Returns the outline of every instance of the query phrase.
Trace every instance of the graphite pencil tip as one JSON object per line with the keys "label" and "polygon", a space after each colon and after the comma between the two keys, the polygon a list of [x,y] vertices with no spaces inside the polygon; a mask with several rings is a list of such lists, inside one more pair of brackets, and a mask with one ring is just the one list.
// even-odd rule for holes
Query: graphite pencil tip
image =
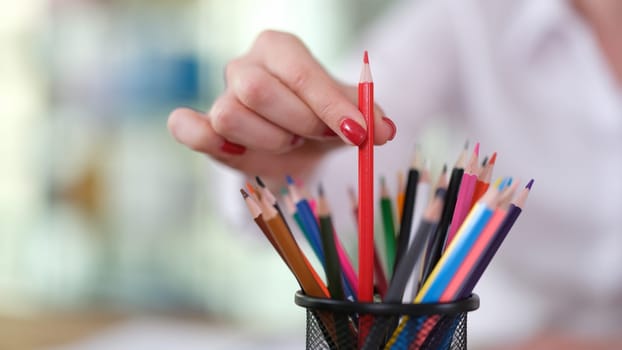
{"label": "graphite pencil tip", "polygon": [[318,187],[318,192],[320,197],[323,197],[324,195],[324,190],[321,182],[320,184],[319,182]]}
{"label": "graphite pencil tip", "polygon": [[244,189],[240,189],[240,191],[244,199],[248,198],[249,196],[249,195]]}
{"label": "graphite pencil tip", "polygon": [[443,166],[442,170],[442,174],[443,174],[447,173],[447,169],[448,169],[447,163],[444,163]]}
{"label": "graphite pencil tip", "polygon": [[488,156],[485,156],[481,164],[481,167],[487,166],[486,165],[488,162]]}
{"label": "graphite pencil tip", "polygon": [[465,142],[464,146],[464,150],[468,150],[469,146],[469,141],[468,138]]}
{"label": "graphite pencil tip", "polygon": [[288,191],[286,187],[282,187],[280,190],[280,194],[284,196],[287,196],[288,195]]}
{"label": "graphite pencil tip", "polygon": [[368,51],[366,50],[365,49],[364,54],[363,61],[365,64],[369,64]]}
{"label": "graphite pencil tip", "polygon": [[534,179],[532,179],[527,183],[526,188],[530,190],[531,190],[532,187],[534,182]]}
{"label": "graphite pencil tip", "polygon": [[256,181],[260,187],[264,188],[266,187],[264,183],[259,176],[255,176]]}

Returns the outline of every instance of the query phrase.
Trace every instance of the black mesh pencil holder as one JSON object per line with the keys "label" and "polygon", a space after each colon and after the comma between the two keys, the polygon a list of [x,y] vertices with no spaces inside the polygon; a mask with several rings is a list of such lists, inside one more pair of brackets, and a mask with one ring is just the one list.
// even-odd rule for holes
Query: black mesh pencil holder
{"label": "black mesh pencil holder", "polygon": [[405,304],[361,303],[309,297],[298,291],[295,296],[295,303],[300,306],[306,308],[306,348],[311,350],[326,349],[352,350],[357,349],[375,350],[380,349],[401,349],[440,350],[449,349],[454,350],[467,349],[467,312],[475,310],[479,307],[479,297],[473,294],[467,298],[452,303],[424,304]]}

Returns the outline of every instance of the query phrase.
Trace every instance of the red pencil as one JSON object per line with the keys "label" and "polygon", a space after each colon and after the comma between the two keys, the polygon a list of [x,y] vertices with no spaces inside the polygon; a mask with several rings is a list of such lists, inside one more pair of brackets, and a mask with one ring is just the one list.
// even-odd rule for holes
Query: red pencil
{"label": "red pencil", "polygon": [[[374,270],[374,199],[373,178],[374,116],[373,84],[367,51],[365,50],[361,75],[358,87],[358,97],[359,109],[365,119],[367,127],[367,139],[359,146],[358,159],[359,210],[358,215],[359,239],[359,302],[373,302]],[[359,347],[364,343],[372,323],[367,315],[359,319]]]}
{"label": "red pencil", "polygon": [[359,213],[358,217],[359,227],[359,296],[358,300],[361,302],[369,302],[373,301],[374,232],[373,233],[374,221],[373,176],[374,116],[373,83],[369,63],[368,54],[365,50],[364,57],[364,62],[358,87],[358,98],[359,108],[365,119],[368,134],[366,140],[359,146],[358,159]]}

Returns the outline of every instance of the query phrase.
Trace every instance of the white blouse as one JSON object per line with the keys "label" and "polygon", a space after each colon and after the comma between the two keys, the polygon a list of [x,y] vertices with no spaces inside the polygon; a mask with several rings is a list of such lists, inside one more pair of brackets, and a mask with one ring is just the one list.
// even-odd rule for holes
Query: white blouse
{"label": "white blouse", "polygon": [[[622,331],[622,104],[619,83],[615,81],[589,28],[566,0],[433,0],[401,3],[371,31],[363,46],[369,50],[377,101],[398,125],[396,140],[376,149],[376,174],[394,178],[398,169],[404,170],[409,166],[413,143],[420,142],[425,153],[446,158],[435,159],[437,171],[445,160],[452,165],[466,137],[481,142],[483,153],[499,152],[494,175],[511,175],[525,182],[532,178],[536,180],[525,210],[476,289],[481,298],[481,308],[470,316],[469,339],[491,341],[531,335],[545,327],[597,334]],[[344,186],[356,185],[356,151],[348,149],[336,153],[326,160],[317,175],[329,190],[340,232],[352,230]],[[453,146],[448,146],[424,131],[436,130],[439,124],[450,129],[439,135],[453,139]],[[356,82],[358,65],[354,63],[348,81]],[[358,63],[361,50],[349,61]]]}

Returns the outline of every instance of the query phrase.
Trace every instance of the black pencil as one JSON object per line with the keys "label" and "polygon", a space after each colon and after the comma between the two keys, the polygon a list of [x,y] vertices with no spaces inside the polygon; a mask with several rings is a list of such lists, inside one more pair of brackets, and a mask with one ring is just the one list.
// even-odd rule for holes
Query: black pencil
{"label": "black pencil", "polygon": [[422,281],[425,281],[442,255],[448,229],[452,219],[462,178],[464,171],[464,165],[466,154],[468,147],[468,142],[467,142],[456,163],[452,171],[445,199],[442,216],[436,231],[430,241],[423,266]]}
{"label": "black pencil", "polygon": [[417,147],[415,147],[414,158],[408,173],[407,182],[401,220],[397,240],[395,259],[393,266],[397,266],[408,247],[410,239],[410,233],[412,226],[417,188],[419,182],[420,172],[419,174],[420,159]]}

